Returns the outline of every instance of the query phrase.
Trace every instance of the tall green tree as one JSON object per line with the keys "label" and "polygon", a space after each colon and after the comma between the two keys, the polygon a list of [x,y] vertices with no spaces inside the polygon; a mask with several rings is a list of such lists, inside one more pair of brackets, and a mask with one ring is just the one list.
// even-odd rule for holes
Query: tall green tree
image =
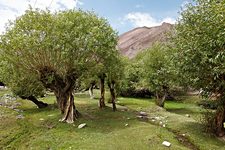
{"label": "tall green tree", "polygon": [[156,104],[161,107],[164,107],[164,104],[165,100],[169,93],[170,87],[171,89],[174,84],[174,80],[175,76],[174,70],[171,64],[171,52],[169,48],[165,44],[159,43],[155,43],[151,48],[147,49],[137,57],[139,66],[143,68],[142,74],[143,78],[144,79],[140,80],[141,83],[143,87],[149,87],[150,90],[155,93],[156,100]]}
{"label": "tall green tree", "polygon": [[110,55],[110,51],[114,51],[117,40],[117,35],[110,26],[106,20],[97,16],[91,12],[86,12],[79,10],[71,10],[52,13],[48,10],[28,9],[26,13],[12,22],[10,24],[7,28],[6,33],[1,36],[0,47],[7,62],[16,67],[20,67],[25,72],[31,74],[38,75],[38,79],[44,87],[52,90],[56,97],[57,103],[63,115],[61,121],[64,121],[68,123],[72,123],[78,118],[79,114],[74,104],[74,99],[73,92],[80,77],[91,68],[95,66],[101,59],[102,55]]}
{"label": "tall green tree", "polygon": [[115,55],[109,59],[108,60],[108,64],[106,70],[107,83],[110,93],[111,99],[112,100],[108,101],[112,103],[113,111],[116,111],[116,100],[117,92],[115,91],[118,91],[120,86],[122,77],[124,72],[124,65],[122,61],[122,59],[118,53],[117,55]]}
{"label": "tall green tree", "polygon": [[216,125],[214,130],[218,136],[223,136],[225,133],[224,125],[223,124],[225,121],[225,75],[225,39],[225,0],[196,0],[196,3],[194,5],[190,4],[181,12],[181,16],[176,26],[174,33],[173,42],[177,52],[176,54],[177,58],[177,66],[179,66],[179,71],[183,74],[188,78],[192,86],[198,89],[202,89],[207,97],[215,95],[219,105],[217,109],[216,116],[212,123]]}

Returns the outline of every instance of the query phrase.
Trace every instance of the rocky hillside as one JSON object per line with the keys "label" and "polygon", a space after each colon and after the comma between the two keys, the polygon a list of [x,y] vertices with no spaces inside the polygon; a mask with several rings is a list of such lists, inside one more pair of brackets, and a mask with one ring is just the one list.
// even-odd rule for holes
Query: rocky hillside
{"label": "rocky hillside", "polygon": [[154,27],[139,27],[127,32],[123,34],[119,37],[118,46],[119,49],[122,55],[132,58],[136,56],[139,52],[146,48],[153,46],[151,45],[158,41],[162,42],[166,40],[166,38],[165,33],[171,30],[173,26],[172,24],[167,23],[163,23],[162,25]]}

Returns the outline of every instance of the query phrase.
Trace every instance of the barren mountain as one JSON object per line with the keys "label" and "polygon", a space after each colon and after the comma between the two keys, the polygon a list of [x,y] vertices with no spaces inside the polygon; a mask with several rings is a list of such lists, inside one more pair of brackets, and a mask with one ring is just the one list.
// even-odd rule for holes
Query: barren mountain
{"label": "barren mountain", "polygon": [[159,41],[160,42],[164,42],[166,39],[166,35],[164,34],[171,30],[173,25],[168,23],[163,23],[162,25],[153,27],[139,27],[127,32],[123,34],[119,37],[118,46],[119,49],[122,55],[126,56],[130,58],[131,58],[135,57],[138,53],[144,49],[151,47],[155,42]]}

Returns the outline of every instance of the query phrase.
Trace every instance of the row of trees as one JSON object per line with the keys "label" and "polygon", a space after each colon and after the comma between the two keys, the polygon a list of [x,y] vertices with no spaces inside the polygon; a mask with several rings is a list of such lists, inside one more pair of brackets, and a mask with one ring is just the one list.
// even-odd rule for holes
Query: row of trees
{"label": "row of trees", "polygon": [[[137,87],[148,88],[153,92],[156,98],[156,103],[162,108],[169,91],[175,87],[187,85],[197,90],[202,89],[206,98],[215,94],[218,102],[218,108],[215,117],[213,121],[215,125],[215,132],[220,136],[225,134],[223,123],[225,119],[225,45],[224,41],[225,37],[224,23],[225,1],[211,0],[207,1],[203,0],[196,0],[194,5],[188,4],[180,15],[181,15],[171,34],[169,42],[163,44],[157,43],[151,48],[138,55],[134,60],[121,59],[116,48],[117,40],[117,35],[109,25],[106,20],[100,18],[93,13],[73,10],[52,13],[48,11],[28,9],[24,15],[9,23],[5,33],[1,36],[0,47],[2,59],[1,60],[1,66],[4,75],[3,80],[13,87],[21,87],[14,90],[16,94],[26,98],[31,96],[38,97],[48,89],[52,90],[56,97],[58,105],[63,115],[62,120],[71,123],[80,115],[74,104],[73,91],[79,87],[81,83],[90,83],[99,80],[101,94],[99,102],[100,109],[105,106],[104,94],[106,81],[112,98],[113,110],[116,110],[115,99],[116,95],[115,88],[122,81],[121,88]],[[24,85],[32,88],[20,88]]]}
{"label": "row of trees", "polygon": [[214,97],[217,101],[217,110],[213,119],[208,123],[212,124],[214,132],[219,136],[223,136],[225,133],[224,125],[225,119],[225,46],[225,6],[225,1],[211,0],[207,1],[203,0],[196,0],[195,4],[190,4],[186,5],[184,10],[180,13],[180,18],[175,25],[173,30],[170,34],[170,39],[167,43],[156,44],[151,48],[146,50],[140,54],[131,62],[130,67],[132,67],[125,75],[125,82],[128,87],[146,87],[151,89],[151,91],[155,93],[156,98],[156,102],[158,105],[163,107],[165,99],[170,90],[176,87],[190,87],[196,90],[202,90],[202,96],[206,98]]}

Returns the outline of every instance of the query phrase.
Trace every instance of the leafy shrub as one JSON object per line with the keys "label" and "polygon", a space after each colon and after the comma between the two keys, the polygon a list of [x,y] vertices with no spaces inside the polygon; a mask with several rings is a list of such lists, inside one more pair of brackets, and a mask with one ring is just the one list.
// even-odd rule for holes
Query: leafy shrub
{"label": "leafy shrub", "polygon": [[198,104],[198,105],[206,109],[213,109],[213,110],[217,109],[217,105],[216,101],[212,100],[202,100],[196,104]]}

